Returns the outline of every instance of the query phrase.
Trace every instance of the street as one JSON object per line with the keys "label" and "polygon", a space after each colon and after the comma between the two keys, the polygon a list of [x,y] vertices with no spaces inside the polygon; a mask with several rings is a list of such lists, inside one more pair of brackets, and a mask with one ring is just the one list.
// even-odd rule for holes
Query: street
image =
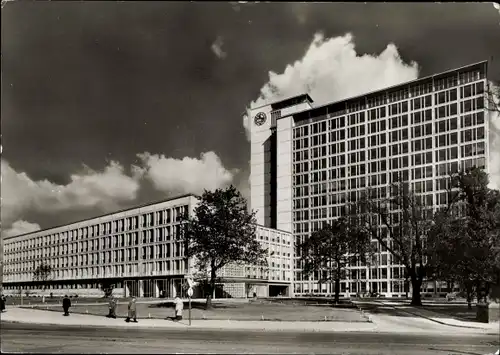
{"label": "street", "polygon": [[477,335],[469,336],[461,334],[456,336],[437,334],[424,335],[375,333],[321,333],[229,331],[213,330],[137,329],[41,325],[2,322],[1,329],[2,352],[71,353],[242,353],[306,353],[351,354],[396,354],[400,355],[409,354],[415,355],[434,354],[481,355],[495,352],[500,347],[498,335]]}

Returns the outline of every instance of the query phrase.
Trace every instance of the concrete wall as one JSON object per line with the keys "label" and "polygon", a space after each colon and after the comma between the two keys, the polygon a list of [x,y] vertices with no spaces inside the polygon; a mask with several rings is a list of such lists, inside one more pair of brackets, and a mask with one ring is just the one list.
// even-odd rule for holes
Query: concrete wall
{"label": "concrete wall", "polygon": [[[250,111],[249,123],[251,135],[251,163],[250,182],[251,194],[250,203],[251,209],[255,210],[257,223],[269,227],[271,223],[271,196],[270,192],[271,174],[271,150],[270,141],[272,132],[271,129],[271,106],[269,105]],[[265,114],[267,118],[265,122],[259,126],[255,124],[254,120],[256,115],[261,112]]]}
{"label": "concrete wall", "polygon": [[277,181],[276,185],[277,195],[277,224],[276,228],[292,233],[293,232],[292,215],[293,200],[292,177],[292,156],[293,120],[291,116],[288,116],[277,121]]}

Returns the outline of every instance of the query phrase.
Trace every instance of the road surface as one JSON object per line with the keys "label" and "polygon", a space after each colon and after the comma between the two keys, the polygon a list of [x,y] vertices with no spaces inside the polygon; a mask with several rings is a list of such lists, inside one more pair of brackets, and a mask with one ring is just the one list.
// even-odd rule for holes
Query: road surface
{"label": "road surface", "polygon": [[376,354],[413,355],[435,354],[450,355],[481,355],[495,352],[500,346],[498,336],[494,335],[466,336],[444,336],[437,334],[422,335],[375,333],[333,333],[263,332],[208,330],[155,329],[141,328],[130,329],[126,328],[115,329],[111,328],[87,328],[72,326],[54,326],[1,322],[1,333],[2,352],[71,353],[293,353],[354,354],[372,355]]}

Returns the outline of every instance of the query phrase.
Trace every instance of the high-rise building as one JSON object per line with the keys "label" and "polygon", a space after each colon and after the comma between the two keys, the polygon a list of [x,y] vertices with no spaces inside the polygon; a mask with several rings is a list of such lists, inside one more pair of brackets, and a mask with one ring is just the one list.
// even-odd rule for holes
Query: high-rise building
{"label": "high-rise building", "polygon": [[[312,98],[306,94],[251,109],[251,208],[257,210],[257,223],[293,233],[295,242],[299,243],[324,224],[341,216],[346,200],[354,201],[368,186],[385,196],[387,185],[397,180],[409,181],[414,192],[423,195],[427,205],[438,206],[447,203],[446,180],[449,173],[473,166],[488,170],[488,113],[484,94],[487,87],[487,62],[485,61],[348,99],[314,107]],[[378,267],[352,266],[340,288],[345,294],[369,291],[395,296],[404,294],[404,267],[391,263],[391,255],[386,251],[380,250]],[[295,255],[294,282],[294,294],[332,293],[331,285],[319,285],[314,276],[307,278],[302,275],[297,255]],[[422,287],[424,292],[435,293],[434,284]]]}
{"label": "high-rise building", "polygon": [[[44,294],[63,295],[100,296],[104,293],[103,289],[113,287],[115,296],[163,297],[186,296],[185,277],[196,272],[193,260],[186,258],[181,219],[185,214],[192,214],[198,200],[194,195],[185,195],[167,200],[96,217],[77,222],[4,239],[3,262],[3,292],[8,295],[29,294],[42,295],[44,285],[48,287]],[[256,225],[256,238],[268,252],[268,267],[233,264],[228,265],[218,272],[224,283],[218,286],[215,297],[244,297],[255,292],[259,296],[288,295],[293,275],[292,270],[293,241],[290,233]],[[41,265],[49,265],[52,270],[47,281],[34,280],[34,271]],[[199,287],[195,292],[195,297],[203,296]]]}

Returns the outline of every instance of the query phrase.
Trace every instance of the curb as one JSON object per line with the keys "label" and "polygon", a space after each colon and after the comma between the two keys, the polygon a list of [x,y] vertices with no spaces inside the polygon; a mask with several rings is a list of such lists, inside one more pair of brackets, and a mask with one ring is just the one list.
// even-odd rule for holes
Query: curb
{"label": "curb", "polygon": [[488,330],[486,328],[470,326],[458,325],[446,323],[432,318],[403,309],[397,308],[391,305],[386,304],[382,302],[377,302],[387,307],[391,307],[396,310],[405,313],[409,314],[425,319],[432,321],[439,324],[454,327],[470,329],[484,330]]}
{"label": "curb", "polygon": [[[302,333],[306,332],[311,333],[347,333],[368,332],[385,333],[376,329],[360,330],[339,330],[325,329],[303,328],[296,328],[288,329],[278,328],[274,329],[258,328],[210,327],[190,326],[184,323],[182,327],[150,326],[140,326],[134,327],[134,324],[126,323],[118,323],[115,325],[84,325],[53,323],[50,322],[42,323],[16,320],[14,321],[2,321],[3,323],[22,324],[28,324],[42,326],[48,326],[46,325],[76,328],[90,328],[94,329],[99,328],[121,328],[132,327],[136,329],[140,328],[145,329],[171,330],[180,331],[220,331],[243,332],[253,331],[256,332],[279,332]],[[386,333],[392,334],[390,331]]]}

